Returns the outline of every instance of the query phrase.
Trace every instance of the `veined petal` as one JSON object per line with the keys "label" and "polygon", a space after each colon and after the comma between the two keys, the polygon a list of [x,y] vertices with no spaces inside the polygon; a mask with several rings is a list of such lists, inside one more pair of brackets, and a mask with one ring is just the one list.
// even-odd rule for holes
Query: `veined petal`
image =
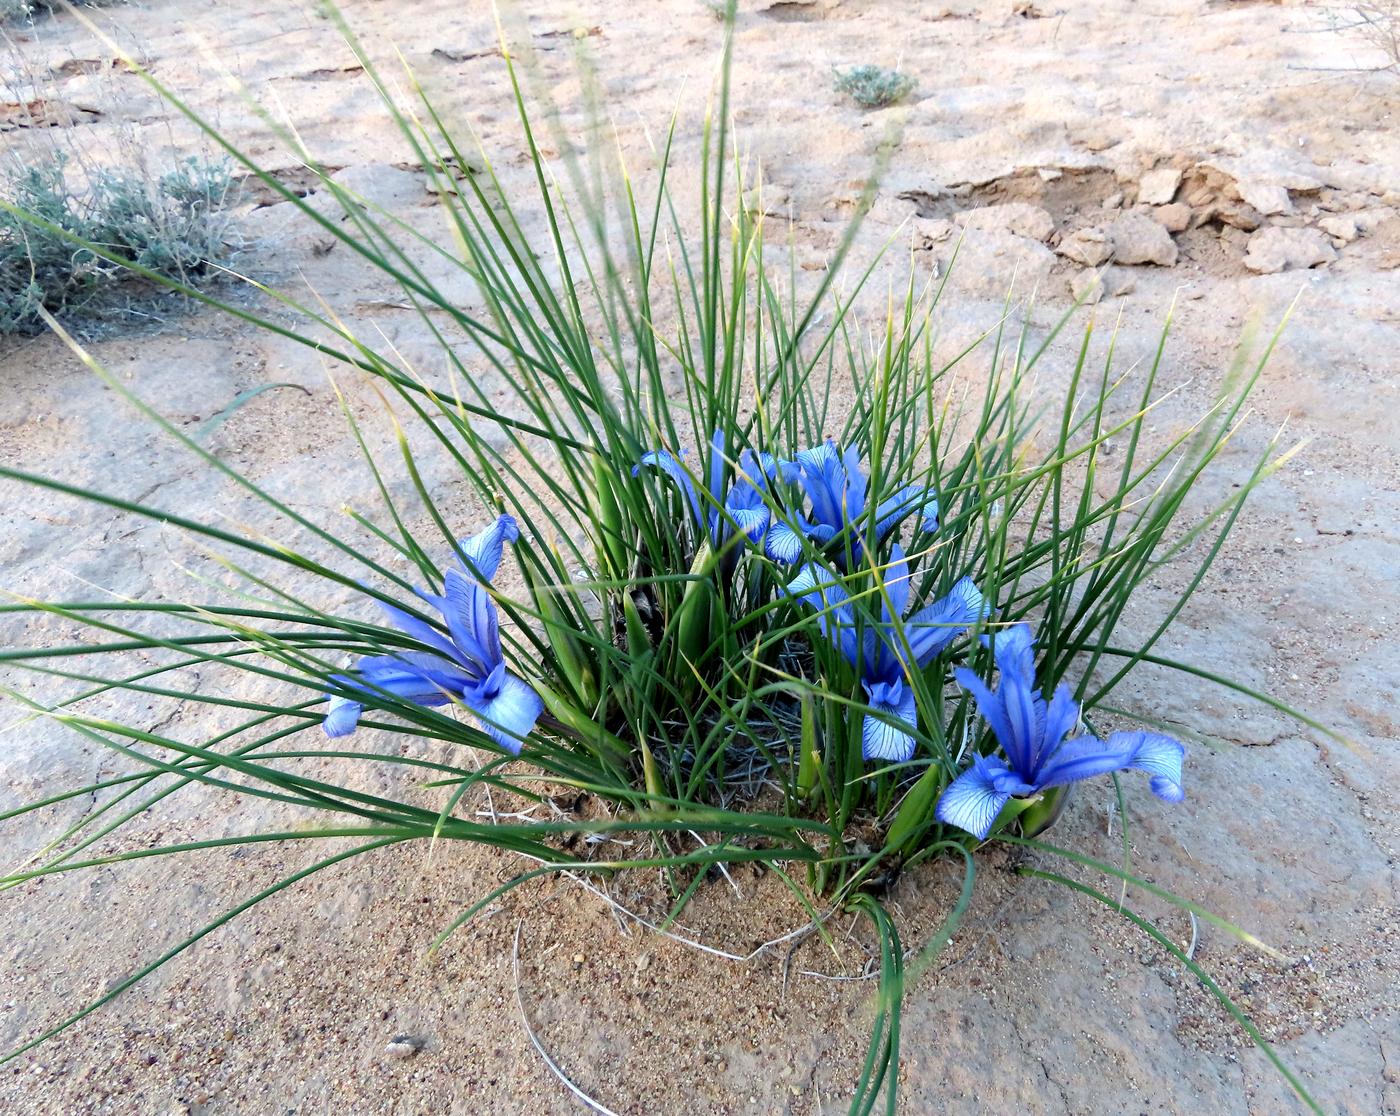
{"label": "veined petal", "polygon": [[1184,796],[1182,778],[1183,744],[1165,735],[1143,731],[1113,733],[1106,741],[1084,736],[1066,742],[1046,763],[1038,781],[1040,786],[1045,787],[1067,784],[1114,771],[1130,769],[1141,770],[1151,775],[1150,788],[1159,797],[1172,802],[1180,801]]}
{"label": "veined petal", "polygon": [[781,589],[785,594],[796,598],[816,610],[819,630],[835,644],[850,664],[861,667],[861,650],[856,635],[856,626],[847,591],[819,566],[809,563],[800,568],[796,577]]}
{"label": "veined petal", "polygon": [[1067,735],[1074,730],[1079,720],[1080,710],[1069,687],[1062,683],[1056,688],[1048,707],[1041,747],[1032,759],[1032,771],[1038,771],[1050,756],[1054,755]]}
{"label": "veined petal", "polygon": [[1036,756],[1041,753],[1045,727],[1046,707],[1043,698],[1034,685],[1034,643],[1029,624],[1019,623],[1009,628],[997,631],[994,641],[994,656],[1000,671],[998,694],[1005,714],[1009,737],[1001,741],[1012,768],[1026,778],[1033,777]]}
{"label": "veined petal", "polygon": [[908,516],[917,512],[922,515],[921,529],[928,533],[937,529],[939,505],[932,489],[916,485],[910,485],[902,488],[893,495],[880,502],[876,510],[876,540],[882,540]]}
{"label": "veined petal", "polygon": [[842,460],[842,470],[844,474],[844,486],[842,494],[842,524],[858,523],[865,511],[868,484],[866,474],[862,468],[859,450],[853,445],[844,454]]}
{"label": "veined petal", "polygon": [[369,703],[386,693],[415,704],[432,707],[446,704],[459,697],[464,686],[472,681],[456,664],[433,655],[418,653],[403,653],[402,656],[376,656],[363,658],[356,663],[356,675],[332,674],[331,679],[342,687],[366,693]]}
{"label": "veined petal", "polygon": [[1033,789],[1022,781],[997,757],[974,756],[971,767],[951,783],[940,796],[935,812],[937,820],[972,833],[981,841],[986,838],[996,818],[1012,795],[1030,793]]}
{"label": "veined petal", "polygon": [[727,510],[738,529],[746,535],[750,543],[757,543],[764,535],[770,520],[770,510],[760,502],[757,506],[744,507],[727,505]]}
{"label": "veined petal", "polygon": [[464,701],[480,719],[483,730],[505,750],[518,755],[521,750],[524,739],[534,728],[543,710],[543,703],[536,691],[528,683],[505,671],[503,666],[497,668],[485,684],[464,694]]}
{"label": "veined petal", "polygon": [[[456,651],[448,639],[428,623],[417,618],[400,608],[383,601],[376,601],[389,620],[411,637],[449,657],[455,657]],[[444,599],[426,594],[421,594],[441,612]]]}
{"label": "veined petal", "polygon": [[989,688],[977,674],[965,667],[956,667],[953,673],[955,680],[973,696],[979,712],[991,728],[996,739],[1005,750],[1007,741],[1011,738],[1010,729],[1000,695]]}
{"label": "veined petal", "polygon": [[822,445],[798,453],[797,460],[802,472],[801,482],[810,502],[814,520],[831,528],[833,534],[844,527],[843,508],[845,473],[838,448],[833,440],[827,439]]}
{"label": "veined petal", "polygon": [[477,534],[458,542],[459,556],[465,569],[474,576],[487,581],[494,578],[501,562],[504,543],[517,541],[519,534],[519,528],[515,518],[507,514],[500,514],[492,524]]}
{"label": "veined petal", "polygon": [[724,430],[716,429],[711,436],[707,481],[707,487],[713,506],[724,503],[724,480],[727,470],[726,450],[727,440]]}
{"label": "veined petal", "polygon": [[1034,636],[1028,623],[1020,622],[1008,628],[1000,629],[995,633],[994,640],[988,636],[983,637],[984,644],[993,644],[995,663],[1001,672],[1003,680],[1009,677],[1019,680],[1027,686],[1034,686]]}
{"label": "veined petal", "polygon": [[917,708],[913,690],[902,679],[887,683],[865,684],[869,704],[874,711],[887,715],[908,728],[902,728],[869,713],[864,718],[862,729],[862,750],[864,759],[898,763],[907,762],[914,754],[916,741],[910,732],[917,727]]}
{"label": "veined petal", "polygon": [[455,570],[449,570],[445,576],[445,600],[444,615],[452,638],[458,649],[458,657],[470,662],[480,676],[485,676],[501,659],[496,607],[485,587],[479,582]]}
{"label": "veined petal", "polygon": [[322,724],[323,730],[328,737],[336,738],[351,734],[357,726],[358,720],[363,710],[362,704],[349,698],[336,695],[328,695],[329,705]]}
{"label": "veined petal", "polygon": [[674,482],[681,490],[688,504],[697,530],[703,534],[706,529],[706,519],[690,475],[676,456],[665,450],[657,450],[644,453],[638,465],[633,468],[633,476],[637,476],[643,466],[651,466],[657,468]]}
{"label": "veined petal", "polygon": [[773,455],[765,452],[760,452],[757,457],[765,477],[770,481],[778,480],[786,484],[794,484],[798,482],[801,474],[800,468],[796,462],[777,458]]}
{"label": "veined petal", "polygon": [[909,564],[901,547],[896,543],[892,548],[890,561],[880,573],[889,597],[889,608],[884,617],[887,622],[894,618],[902,618],[908,606],[911,576]]}
{"label": "veined petal", "polygon": [[786,564],[793,564],[800,560],[804,552],[803,537],[790,523],[783,519],[775,519],[769,528],[765,540],[764,550],[770,559]]}
{"label": "veined petal", "polygon": [[990,610],[986,599],[969,577],[962,577],[946,596],[912,615],[905,622],[906,635],[916,663],[921,669],[969,627],[989,614]]}

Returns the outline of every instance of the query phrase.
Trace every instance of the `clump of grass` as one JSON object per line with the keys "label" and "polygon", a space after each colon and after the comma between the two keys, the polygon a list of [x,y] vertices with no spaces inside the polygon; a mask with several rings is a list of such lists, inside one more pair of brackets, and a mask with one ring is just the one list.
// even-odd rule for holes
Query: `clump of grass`
{"label": "clump of grass", "polygon": [[56,153],[29,165],[11,167],[0,186],[7,207],[0,209],[0,334],[31,333],[43,327],[40,309],[61,317],[106,317],[157,291],[139,271],[98,254],[82,244],[96,245],[150,273],[186,284],[202,284],[236,248],[229,209],[236,188],[229,165],[190,158],[155,179],[135,167],[89,174],[86,185],[74,185],[64,155]]}
{"label": "clump of grass", "polygon": [[[507,42],[502,50],[538,194],[504,189],[486,152],[466,149],[421,88],[405,107],[353,37],[348,40],[439,197],[452,238],[432,236],[365,204],[297,147],[343,220],[304,199],[148,75],[167,101],[303,217],[372,266],[439,347],[444,373],[425,380],[391,344],[328,309],[280,292],[278,320],[188,288],[116,249],[77,237],[41,210],[25,216],[103,263],[125,264],[369,379],[398,413],[386,416],[408,485],[395,490],[350,407],[343,413],[364,456],[364,486],[383,506],[324,526],[163,418],[70,338],[74,350],[119,396],[262,508],[251,531],[0,463],[0,478],[160,523],[218,551],[229,579],[194,578],[190,598],[0,602],[0,617],[27,629],[2,642],[0,665],[64,684],[61,700],[15,688],[0,694],[122,757],[121,773],[14,806],[0,823],[115,792],[0,881],[1,892],[53,874],[257,842],[354,842],[273,883],[1,1057],[2,1066],[83,1018],[240,913],[316,872],[399,843],[458,840],[495,846],[521,870],[447,921],[432,950],[513,888],[548,874],[662,869],[678,915],[717,868],[750,861],[769,866],[805,907],[819,936],[838,910],[862,915],[878,936],[881,962],[870,1046],[847,1110],[896,1112],[902,994],[956,934],[977,882],[977,850],[988,838],[1032,849],[1163,899],[1260,949],[1253,936],[1129,870],[1125,798],[1123,868],[1033,838],[1054,822],[1069,781],[1128,767],[1150,774],[1158,797],[1180,798],[1180,744],[1170,769],[1144,731],[1088,740],[1100,718],[1133,719],[1109,699],[1143,661],[1287,707],[1156,649],[1213,564],[1250,493],[1291,455],[1274,440],[1241,472],[1226,456],[1267,353],[1233,367],[1206,413],[1171,433],[1157,430],[1165,340],[1135,377],[1121,372],[1111,344],[1098,365],[1087,328],[1060,404],[1046,409],[1029,391],[1068,315],[1040,342],[1006,318],[949,362],[934,352],[941,287],[912,274],[869,329],[860,314],[874,265],[838,282],[874,185],[826,269],[809,287],[766,253],[763,217],[727,202],[749,188],[729,133],[729,35],[716,97],[700,136],[698,212],[687,222],[670,188],[672,127],[651,178],[589,166],[560,138],[558,112],[531,113]],[[295,809],[295,824],[139,849],[107,842],[159,801],[193,787]],[[908,956],[881,897],[890,869],[937,858],[954,864],[964,888],[942,927]],[[162,731],[105,717],[98,702],[123,691],[211,717]],[[425,481],[420,457],[447,452],[479,507],[465,519]],[[1231,1012],[1314,1112],[1321,1107],[1186,950],[1172,955]],[[1128,906],[1067,875],[1026,869],[1103,903],[1170,950],[1170,938]],[[369,792],[360,771],[423,774],[430,800]],[[1168,565],[1181,573],[1154,620],[1119,621]],[[426,263],[450,264],[476,285],[482,307],[469,307],[432,279]],[[979,821],[949,801],[975,775],[997,800]],[[1041,762],[1082,716],[1086,728],[1056,776]],[[556,791],[588,795],[606,808],[588,816],[549,809]],[[522,806],[481,821],[466,796],[490,791]],[[26,626],[59,619],[82,637],[60,647]],[[393,733],[394,748],[337,744],[357,728]],[[989,358],[984,385],[970,390],[964,358],[976,348]],[[523,587],[508,594],[491,583],[504,561]],[[451,745],[432,760],[409,750],[421,742]],[[539,123],[554,130],[554,158],[536,140]],[[526,238],[530,213],[544,215],[540,238]]]}
{"label": "clump of grass", "polygon": [[908,95],[915,87],[914,79],[898,71],[872,64],[862,64],[837,73],[835,87],[837,91],[848,95],[864,108],[886,107],[899,101]]}

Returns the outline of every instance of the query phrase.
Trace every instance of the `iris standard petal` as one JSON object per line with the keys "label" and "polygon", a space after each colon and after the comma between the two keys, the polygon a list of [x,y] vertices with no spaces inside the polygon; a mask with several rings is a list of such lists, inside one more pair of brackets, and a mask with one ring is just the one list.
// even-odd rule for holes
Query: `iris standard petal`
{"label": "iris standard petal", "polygon": [[775,458],[772,454],[761,452],[757,456],[764,475],[769,481],[779,480],[786,484],[794,484],[798,482],[801,474],[800,467],[793,461]]}
{"label": "iris standard petal", "polygon": [[1032,789],[1015,775],[998,757],[974,756],[971,767],[951,783],[941,794],[934,813],[939,821],[974,834],[980,841],[985,839],[1000,812],[1012,795],[1030,793]]}
{"label": "iris standard petal", "polygon": [[357,726],[358,720],[363,710],[363,705],[349,698],[337,695],[328,695],[329,704],[322,726],[326,735],[332,738],[338,738],[352,733]]}
{"label": "iris standard petal", "polygon": [[979,712],[991,728],[996,739],[1004,748],[1011,735],[1000,694],[993,692],[976,673],[966,667],[956,667],[953,673],[956,681],[973,696]]}
{"label": "iris standard petal", "polygon": [[722,504],[725,498],[724,487],[724,480],[727,469],[726,451],[727,441],[724,431],[717,429],[712,435],[708,468],[707,485],[712,507]]}
{"label": "iris standard petal", "polygon": [[910,485],[902,488],[893,495],[880,502],[876,510],[876,540],[882,540],[907,517],[917,512],[922,516],[921,529],[927,533],[937,529],[938,523],[939,505],[932,489],[917,485]]}
{"label": "iris standard petal", "polygon": [[645,453],[632,471],[633,476],[638,476],[643,466],[651,466],[657,468],[674,482],[681,490],[686,500],[697,529],[703,533],[706,528],[706,519],[690,475],[676,456],[665,450],[657,450]]}
{"label": "iris standard petal", "polygon": [[918,611],[905,621],[905,633],[916,664],[922,668],[973,624],[986,617],[991,612],[986,599],[969,577],[962,577],[946,596]]}
{"label": "iris standard petal", "polygon": [[798,453],[797,460],[802,472],[801,482],[810,502],[814,520],[833,529],[833,534],[844,526],[843,507],[845,476],[840,453],[834,441],[827,439],[822,445]]}
{"label": "iris standard petal", "polygon": [[465,569],[474,576],[487,581],[494,578],[501,562],[505,543],[517,541],[519,534],[517,521],[509,514],[500,514],[492,524],[477,534],[458,542],[459,555]]}
{"label": "iris standard petal", "polygon": [[862,750],[864,759],[898,763],[907,762],[914,754],[916,741],[911,733],[917,726],[917,707],[913,690],[902,679],[887,683],[864,684],[872,710],[890,717],[906,728],[902,728],[869,713],[864,718],[862,729]]}
{"label": "iris standard petal", "polygon": [[475,669],[478,677],[484,677],[501,659],[496,607],[485,587],[478,581],[456,570],[449,570],[445,576],[445,598],[444,615],[453,641],[459,650],[459,657],[464,657]]}
{"label": "iris standard petal", "polygon": [[1034,682],[1034,637],[1029,624],[1023,622],[997,631],[993,637],[983,636],[983,644],[993,644],[995,663],[1001,672],[1003,680],[1009,677],[1018,680],[1031,687]]}
{"label": "iris standard petal", "polygon": [[867,493],[867,477],[862,468],[859,450],[854,445],[845,452],[842,459],[843,485],[842,496],[842,524],[857,523],[865,512]]}
{"label": "iris standard petal", "polygon": [[526,682],[504,670],[503,666],[497,669],[484,685],[468,691],[464,696],[464,702],[480,719],[484,731],[504,749],[513,754],[519,754],[525,737],[533,730],[543,710],[543,703],[536,691]]}
{"label": "iris standard petal", "polygon": [[823,635],[835,644],[850,664],[859,668],[861,664],[861,649],[857,639],[855,619],[849,601],[849,593],[821,567],[808,563],[799,569],[797,576],[782,589],[785,594],[796,598],[816,610],[819,628]]}
{"label": "iris standard petal", "polygon": [[1172,803],[1184,798],[1182,779],[1183,744],[1165,735],[1143,731],[1113,733],[1106,741],[1084,736],[1066,742],[1046,763],[1038,781],[1040,786],[1048,787],[1075,782],[1114,771],[1132,769],[1144,771],[1151,776],[1150,787],[1157,796]]}
{"label": "iris standard petal", "polygon": [[901,547],[896,543],[892,548],[890,561],[881,572],[885,588],[889,598],[889,607],[883,618],[888,622],[893,618],[902,618],[908,607],[911,575],[909,564]]}
{"label": "iris standard petal", "polygon": [[1055,753],[1068,734],[1072,732],[1078,723],[1080,711],[1069,687],[1062,683],[1056,689],[1048,706],[1041,746],[1031,761],[1031,772],[1039,771],[1047,759]]}

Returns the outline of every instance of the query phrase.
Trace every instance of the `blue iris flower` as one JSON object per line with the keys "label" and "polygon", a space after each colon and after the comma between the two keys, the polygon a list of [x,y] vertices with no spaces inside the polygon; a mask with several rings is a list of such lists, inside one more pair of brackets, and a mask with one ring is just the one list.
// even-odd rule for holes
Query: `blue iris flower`
{"label": "blue iris flower", "polygon": [[909,602],[909,565],[897,544],[885,575],[879,624],[868,623],[861,632],[847,591],[825,570],[812,564],[804,565],[784,591],[818,610],[818,625],[852,667],[859,671],[870,708],[892,720],[867,713],[862,726],[862,750],[864,759],[903,763],[914,755],[917,706],[909,675],[926,667],[944,648],[990,611],[986,600],[969,577],[959,579],[948,595],[903,619],[903,641],[895,633],[895,617],[903,616]]}
{"label": "blue iris flower", "polygon": [[798,475],[797,466],[768,454],[744,450],[738,457],[738,476],[726,490],[726,435],[717,429],[712,436],[707,482],[708,506],[703,504],[690,474],[678,456],[666,450],[647,451],[633,470],[634,477],[646,466],[655,467],[676,484],[683,494],[700,539],[708,538],[713,551],[720,552],[732,537],[734,525],[755,545],[762,539],[770,524],[772,497],[769,486],[776,480],[794,484]]}
{"label": "blue iris flower", "polygon": [[[478,717],[485,732],[505,750],[518,755],[525,737],[533,730],[544,706],[533,687],[506,670],[499,636],[497,611],[486,586],[499,568],[505,543],[518,539],[519,527],[510,515],[501,515],[484,531],[458,544],[460,567],[447,570],[443,596],[420,592],[420,596],[442,614],[447,633],[386,602],[377,603],[399,628],[432,651],[402,651],[389,655],[361,657],[353,675],[332,675],[332,679],[343,688],[373,696],[386,693],[422,706],[464,705]],[[353,733],[365,702],[342,695],[328,695],[330,703],[322,728],[330,738]]]}
{"label": "blue iris flower", "polygon": [[[821,445],[797,454],[796,463],[800,471],[800,483],[810,507],[810,519],[797,512],[776,520],[768,531],[765,543],[766,554],[777,562],[794,563],[804,554],[804,538],[819,548],[848,532],[852,565],[858,564],[862,550],[869,481],[861,466],[859,452],[853,446],[843,453],[831,438]],[[882,541],[911,514],[921,513],[923,531],[937,530],[939,505],[930,488],[909,484],[879,503],[874,510],[874,530],[876,542]],[[838,564],[845,565],[845,553],[837,556]]]}
{"label": "blue iris flower", "polygon": [[1133,769],[1149,773],[1151,790],[1161,799],[1174,803],[1183,799],[1182,775],[1183,745],[1168,736],[1144,731],[1118,732],[1103,740],[1087,735],[1065,739],[1077,726],[1081,712],[1068,687],[1060,684],[1048,703],[1034,687],[1034,646],[1031,628],[1023,622],[997,634],[993,652],[1001,677],[998,689],[992,692],[973,671],[958,667],[954,676],[972,695],[1007,758],[975,755],[972,766],[945,789],[935,809],[939,820],[985,839],[1007,800],[1115,771]]}

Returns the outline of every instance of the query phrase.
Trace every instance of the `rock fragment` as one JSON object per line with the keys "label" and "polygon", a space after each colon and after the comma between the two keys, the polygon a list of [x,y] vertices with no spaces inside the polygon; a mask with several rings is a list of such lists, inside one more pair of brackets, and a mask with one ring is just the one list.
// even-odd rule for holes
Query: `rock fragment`
{"label": "rock fragment", "polygon": [[1237,184],[1238,191],[1242,200],[1260,214],[1266,216],[1292,214],[1293,206],[1287,189],[1280,185],[1244,180]]}
{"label": "rock fragment", "polygon": [[1043,242],[1049,239],[1055,228],[1054,221],[1049,212],[1041,207],[1026,203],[1008,203],[970,209],[957,214],[954,219],[960,225],[967,228],[995,232],[1005,232]]}
{"label": "rock fragment", "polygon": [[1348,214],[1338,216],[1326,217],[1319,221],[1319,225],[1323,231],[1333,238],[1335,242],[1349,243],[1359,237],[1360,231],[1356,219]]}
{"label": "rock fragment", "polygon": [[1113,243],[1103,229],[1095,226],[1077,230],[1062,239],[1058,247],[1059,253],[1072,261],[1088,267],[1098,267],[1109,259],[1113,252]]}
{"label": "rock fragment", "polygon": [[1289,270],[1309,268],[1334,261],[1338,255],[1325,235],[1317,229],[1269,226],[1255,233],[1249,240],[1246,256],[1243,261],[1245,267],[1261,274],[1271,274]]}
{"label": "rock fragment", "polygon": [[1184,231],[1190,226],[1193,212],[1190,206],[1182,202],[1176,202],[1169,204],[1157,206],[1150,211],[1150,216],[1165,228],[1169,233],[1178,233]]}
{"label": "rock fragment", "polygon": [[1122,268],[1110,267],[1101,272],[1091,269],[1085,269],[1077,272],[1069,278],[1069,286],[1074,298],[1087,304],[1095,304],[1105,298],[1120,297],[1134,291],[1136,281],[1131,274]]}
{"label": "rock fragment", "polygon": [[383,1054],[386,1059],[394,1061],[406,1060],[418,1054],[422,1046],[420,1041],[408,1035],[397,1035],[384,1047]]}
{"label": "rock fragment", "polygon": [[1114,261],[1120,264],[1148,264],[1166,267],[1174,266],[1178,259],[1178,249],[1167,230],[1159,223],[1143,213],[1132,211],[1120,215],[1109,228],[1108,233],[1114,245]]}
{"label": "rock fragment", "polygon": [[1143,204],[1152,205],[1164,205],[1172,202],[1181,183],[1182,173],[1179,169],[1168,166],[1158,168],[1144,174],[1139,182],[1138,201]]}

